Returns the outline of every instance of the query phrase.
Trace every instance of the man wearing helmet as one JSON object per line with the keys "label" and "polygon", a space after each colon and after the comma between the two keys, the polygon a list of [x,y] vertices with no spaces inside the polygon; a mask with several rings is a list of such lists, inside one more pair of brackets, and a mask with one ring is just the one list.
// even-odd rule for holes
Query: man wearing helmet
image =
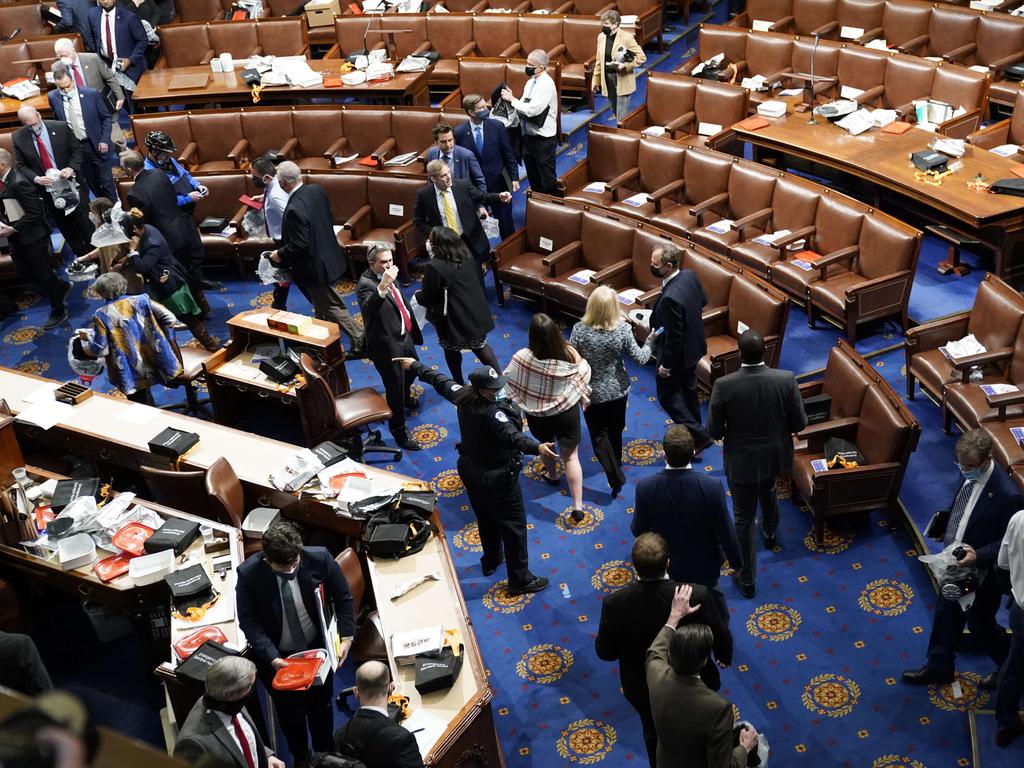
{"label": "man wearing helmet", "polygon": [[145,138],[145,145],[147,149],[147,156],[144,167],[147,171],[152,169],[164,171],[174,188],[177,198],[177,203],[184,213],[191,215],[197,202],[208,194],[207,188],[197,182],[175,157],[178,151],[172,138],[165,131],[150,131]]}

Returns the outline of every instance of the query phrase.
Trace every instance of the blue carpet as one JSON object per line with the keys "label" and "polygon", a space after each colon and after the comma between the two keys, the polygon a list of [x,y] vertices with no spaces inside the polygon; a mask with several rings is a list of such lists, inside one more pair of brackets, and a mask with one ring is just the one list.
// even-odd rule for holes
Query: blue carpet
{"label": "blue carpet", "polygon": [[1007,748],[999,748],[994,743],[996,727],[994,712],[989,708],[974,713],[977,737],[977,762],[974,768],[1017,768],[1024,763],[1024,740],[1019,739]]}

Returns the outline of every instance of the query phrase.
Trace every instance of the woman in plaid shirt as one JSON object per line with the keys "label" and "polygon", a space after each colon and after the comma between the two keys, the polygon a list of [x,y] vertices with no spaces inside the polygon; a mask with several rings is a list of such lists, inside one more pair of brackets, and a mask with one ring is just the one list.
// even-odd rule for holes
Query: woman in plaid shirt
{"label": "woman in plaid shirt", "polygon": [[[528,346],[515,354],[504,372],[511,397],[528,416],[529,431],[542,443],[557,441],[559,453],[565,466],[565,473],[573,505],[572,520],[577,523],[582,521],[583,474],[578,455],[580,436],[580,407],[588,407],[590,391],[590,366],[564,338],[556,323],[547,314],[539,313],[532,318],[528,332]],[[545,468],[544,478],[550,485],[558,485],[557,468],[554,458],[542,457]]]}

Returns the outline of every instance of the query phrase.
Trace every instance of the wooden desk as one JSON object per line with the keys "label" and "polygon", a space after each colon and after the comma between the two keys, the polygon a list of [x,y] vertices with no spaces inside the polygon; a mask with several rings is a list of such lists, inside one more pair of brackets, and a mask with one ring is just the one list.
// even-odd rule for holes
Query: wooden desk
{"label": "wooden desk", "polygon": [[45,93],[23,101],[11,98],[0,98],[0,128],[17,128],[22,126],[16,113],[23,106],[31,106],[36,108],[44,119],[48,119],[52,116],[49,103]]}
{"label": "wooden desk", "polygon": [[876,206],[891,214],[899,214],[883,191],[896,191],[924,210],[925,216],[976,236],[995,254],[996,273],[1007,279],[1024,278],[1024,259],[1017,246],[1024,236],[1024,198],[974,191],[965,185],[980,173],[988,182],[1013,177],[1008,168],[1015,162],[970,145],[962,160],[963,168],[942,180],[938,186],[916,181],[909,157],[912,152],[924,150],[936,135],[914,127],[901,135],[888,134],[874,128],[858,136],[820,118],[818,125],[807,125],[807,114],[793,114],[791,110],[785,118],[768,119],[770,126],[752,131],[733,126],[732,130],[743,140],[753,145],[758,160],[769,153],[795,157],[823,164],[882,188],[877,194]]}
{"label": "wooden desk", "polygon": [[[213,73],[208,66],[199,66],[149,70],[144,73],[132,97],[139,112],[155,111],[160,107],[175,105],[193,106],[212,103],[234,107],[252,105],[251,88],[243,82],[240,67],[229,73]],[[426,72],[398,73],[395,78],[384,82],[329,88],[319,85],[311,87],[287,86],[267,86],[260,92],[260,105],[279,103],[294,103],[312,99],[332,99],[355,98],[407,106],[430,106]],[[169,89],[172,79],[181,75],[196,75],[209,74],[209,83],[203,88]],[[340,62],[336,60],[311,59],[307,62],[313,70],[321,73],[339,75]]]}

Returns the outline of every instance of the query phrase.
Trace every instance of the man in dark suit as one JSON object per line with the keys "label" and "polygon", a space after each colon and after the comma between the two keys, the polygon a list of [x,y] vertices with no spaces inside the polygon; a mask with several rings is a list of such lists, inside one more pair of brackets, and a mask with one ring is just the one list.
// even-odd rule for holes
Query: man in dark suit
{"label": "man in dark suit", "polygon": [[[670,610],[676,584],[666,577],[669,563],[668,545],[662,537],[654,533],[644,533],[637,538],[632,549],[631,560],[640,580],[608,595],[603,600],[598,634],[595,639],[595,650],[598,657],[606,661],[618,661],[621,686],[624,695],[640,716],[651,767],[656,765],[657,734],[652,718],[645,671],[646,654]],[[716,661],[725,667],[732,663],[732,636],[712,602],[708,588],[694,584],[690,600],[698,609],[681,620],[685,623],[702,623],[710,626],[713,637],[713,650]],[[707,664],[700,671],[701,678],[711,690],[718,690],[722,684],[717,664]]]}
{"label": "man in dark suit", "polygon": [[699,454],[713,442],[702,425],[697,391],[696,365],[707,351],[701,308],[708,303],[703,289],[694,271],[680,269],[683,251],[672,243],[653,249],[651,260],[651,273],[662,280],[662,290],[654,306],[649,327],[661,330],[654,346],[654,354],[658,361],[656,390],[659,403],[673,421],[688,428],[695,441],[695,456]]}
{"label": "man in dark suit", "polygon": [[444,122],[435,124],[432,130],[432,135],[435,142],[434,146],[429,148],[427,154],[428,161],[439,160],[443,161],[450,169],[454,180],[467,180],[482,193],[486,193],[488,189],[485,179],[476,155],[470,150],[461,146],[457,146],[453,128]]}
{"label": "man in dark suit", "polygon": [[411,732],[391,720],[388,714],[388,697],[395,689],[388,666],[379,661],[367,661],[357,669],[355,679],[355,690],[360,706],[350,721],[336,731],[334,738],[336,751],[346,753],[362,761],[367,768],[422,768],[423,762],[416,740]]}
{"label": "man in dark suit", "polygon": [[733,578],[744,597],[751,598],[755,595],[756,547],[754,541],[754,524],[759,501],[762,514],[762,533],[766,549],[775,547],[779,516],[775,487],[777,477],[791,475],[793,459],[793,435],[808,424],[802,400],[792,372],[768,368],[764,362],[764,340],[756,331],[748,330],[740,335],[738,343],[741,361],[740,370],[716,380],[711,395],[707,429],[713,439],[724,439],[724,467],[732,499],[734,518],[743,558],[742,566]]}
{"label": "man in dark suit", "polygon": [[218,660],[209,668],[204,683],[206,694],[195,703],[181,727],[174,748],[173,756],[192,764],[205,760],[211,764],[236,768],[285,768],[285,763],[274,755],[272,750],[266,746],[255,724],[245,708],[247,701],[254,701],[258,707],[258,698],[253,697],[256,678],[256,666],[248,658],[229,656]]}
{"label": "man in dark suit", "polygon": [[104,196],[111,200],[118,199],[110,168],[116,160],[111,148],[111,115],[106,103],[98,91],[88,87],[77,87],[69,69],[62,62],[55,62],[52,67],[56,89],[49,92],[47,97],[55,118],[67,122],[80,143],[83,154],[83,173],[90,189],[95,197]]}
{"label": "man in dark suit", "polygon": [[[94,49],[115,72],[122,72],[131,82],[127,85],[136,84],[147,67],[146,56],[148,38],[138,15],[118,5],[117,0],[97,0],[97,6],[90,8],[87,15],[90,39],[94,41]],[[131,112],[129,95],[128,111]]]}
{"label": "man in dark suit", "polygon": [[[480,164],[488,192],[504,191],[515,192],[519,190],[519,176],[518,163],[505,126],[497,120],[489,117],[490,112],[484,99],[478,94],[469,94],[463,98],[463,107],[471,119],[455,128],[454,133],[456,144],[472,151]],[[500,203],[491,207],[499,223],[501,238],[507,238],[515,231],[511,204]]]}
{"label": "man in dark suit", "polygon": [[184,266],[188,275],[189,287],[204,316],[208,316],[211,310],[205,295],[202,269],[204,251],[199,231],[193,218],[178,206],[176,192],[164,172],[156,169],[146,169],[142,155],[133,149],[121,153],[119,157],[121,166],[126,175],[135,182],[127,194],[127,200],[130,207],[137,207],[144,213],[146,222],[152,225],[163,235],[176,259]]}
{"label": "man in dark suit", "polygon": [[666,431],[663,441],[666,465],[662,471],[641,480],[636,486],[634,518],[631,523],[631,531],[636,536],[649,531],[660,534],[668,544],[670,554],[669,577],[675,581],[703,585],[709,589],[724,621],[729,621],[724,595],[716,588],[720,572],[722,549],[733,568],[739,568],[742,560],[735,529],[730,518],[721,481],[691,469],[694,452],[693,438],[683,425],[672,425]]}
{"label": "man in dark suit", "polygon": [[299,167],[291,161],[284,161],[277,167],[277,180],[282,189],[290,195],[282,219],[282,245],[271,253],[271,260],[289,269],[294,283],[313,306],[315,315],[322,320],[335,322],[350,339],[351,347],[349,357],[363,356],[364,350],[364,336],[333,286],[347,271],[347,258],[337,239],[333,227],[333,218],[327,194],[321,186],[303,184]]}
{"label": "man in dark suit", "polygon": [[757,731],[746,725],[740,732],[738,746],[733,746],[734,713],[732,705],[705,685],[699,674],[708,661],[714,639],[710,627],[701,623],[680,623],[683,618],[695,612],[698,607],[691,604],[691,593],[688,584],[676,587],[667,621],[658,632],[648,652],[646,670],[652,714],[658,735],[657,764],[660,768],[682,766],[689,768],[743,768],[748,764],[748,755],[758,744]]}
{"label": "man in dark suit", "polygon": [[32,697],[53,689],[52,681],[32,638],[28,635],[0,631],[0,685]]}
{"label": "man in dark suit", "polygon": [[[261,552],[250,556],[237,570],[236,600],[239,624],[253,652],[260,676],[275,705],[281,726],[296,764],[307,764],[310,754],[309,745],[310,735],[314,751],[331,750],[333,726],[333,671],[329,672],[325,682],[303,691],[280,691],[273,688],[272,681],[276,671],[286,665],[285,659],[296,652],[333,646],[340,638],[339,667],[347,655],[355,632],[353,599],[346,578],[326,548],[304,547],[297,527],[289,522],[278,522],[263,534]],[[337,622],[337,637],[328,637],[329,617],[332,613]]]}
{"label": "man in dark suit", "polygon": [[58,326],[67,320],[68,316],[64,301],[70,287],[69,283],[61,280],[54,270],[49,241],[50,229],[46,222],[43,205],[32,182],[20,174],[12,164],[12,157],[7,150],[0,149],[0,235],[9,239],[11,246],[11,255],[18,273],[25,279],[35,285],[50,302],[52,312],[42,328],[49,330]]}
{"label": "man in dark suit", "polygon": [[418,406],[418,400],[411,395],[411,387],[416,378],[415,374],[395,362],[395,358],[418,358],[415,347],[424,343],[421,330],[409,304],[396,283],[398,268],[394,265],[392,252],[387,244],[373,244],[367,252],[368,268],[357,282],[357,295],[363,320],[367,355],[373,363],[384,385],[386,401],[392,412],[389,428],[398,446],[416,452],[423,447],[409,435],[406,425],[405,410]]}
{"label": "man in dark suit", "polygon": [[[992,439],[980,427],[961,435],[955,447],[956,459],[963,481],[954,497],[951,508],[935,515],[925,531],[926,536],[940,541],[946,546],[957,545],[963,549],[957,565],[977,567],[981,579],[972,605],[964,612],[957,600],[937,599],[929,641],[927,663],[923,668],[903,671],[903,681],[918,685],[952,683],[955,670],[955,650],[966,623],[976,645],[990,656],[998,669],[1007,657],[1010,638],[995,619],[1003,589],[1000,578],[993,572],[1001,543],[1011,517],[1024,506],[1024,499],[1004,470],[991,457]],[[994,690],[997,674],[990,674],[982,681],[982,687]]]}
{"label": "man in dark suit", "polygon": [[416,227],[426,237],[434,226],[446,226],[460,234],[478,264],[485,264],[489,259],[491,249],[480,222],[480,217],[486,217],[487,213],[483,206],[500,202],[509,203],[512,194],[507,191],[499,193],[483,193],[466,181],[453,181],[449,167],[442,160],[432,160],[426,168],[430,183],[418,191],[414,205],[413,220]]}
{"label": "man in dark suit", "polygon": [[101,94],[115,116],[124,104],[124,93],[114,74],[97,53],[79,53],[69,38],[59,38],[54,44],[55,54],[71,73],[77,86],[92,88]]}
{"label": "man in dark suit", "polygon": [[[15,160],[22,173],[32,178],[42,199],[47,214],[64,236],[67,245],[78,258],[92,251],[91,238],[94,228],[88,217],[88,198],[82,170],[83,158],[80,144],[66,123],[55,120],[43,120],[35,107],[23,106],[18,111],[18,117],[23,126],[12,134]],[[80,203],[72,212],[56,209],[49,189],[55,182],[45,174],[51,169],[57,169],[63,178],[74,178],[79,182]]]}
{"label": "man in dark suit", "polygon": [[96,44],[91,34],[91,30],[88,19],[88,13],[94,6],[90,0],[57,0],[57,7],[60,12],[60,18],[54,26],[54,33],[76,32],[81,36],[86,49],[90,51],[96,51]]}

